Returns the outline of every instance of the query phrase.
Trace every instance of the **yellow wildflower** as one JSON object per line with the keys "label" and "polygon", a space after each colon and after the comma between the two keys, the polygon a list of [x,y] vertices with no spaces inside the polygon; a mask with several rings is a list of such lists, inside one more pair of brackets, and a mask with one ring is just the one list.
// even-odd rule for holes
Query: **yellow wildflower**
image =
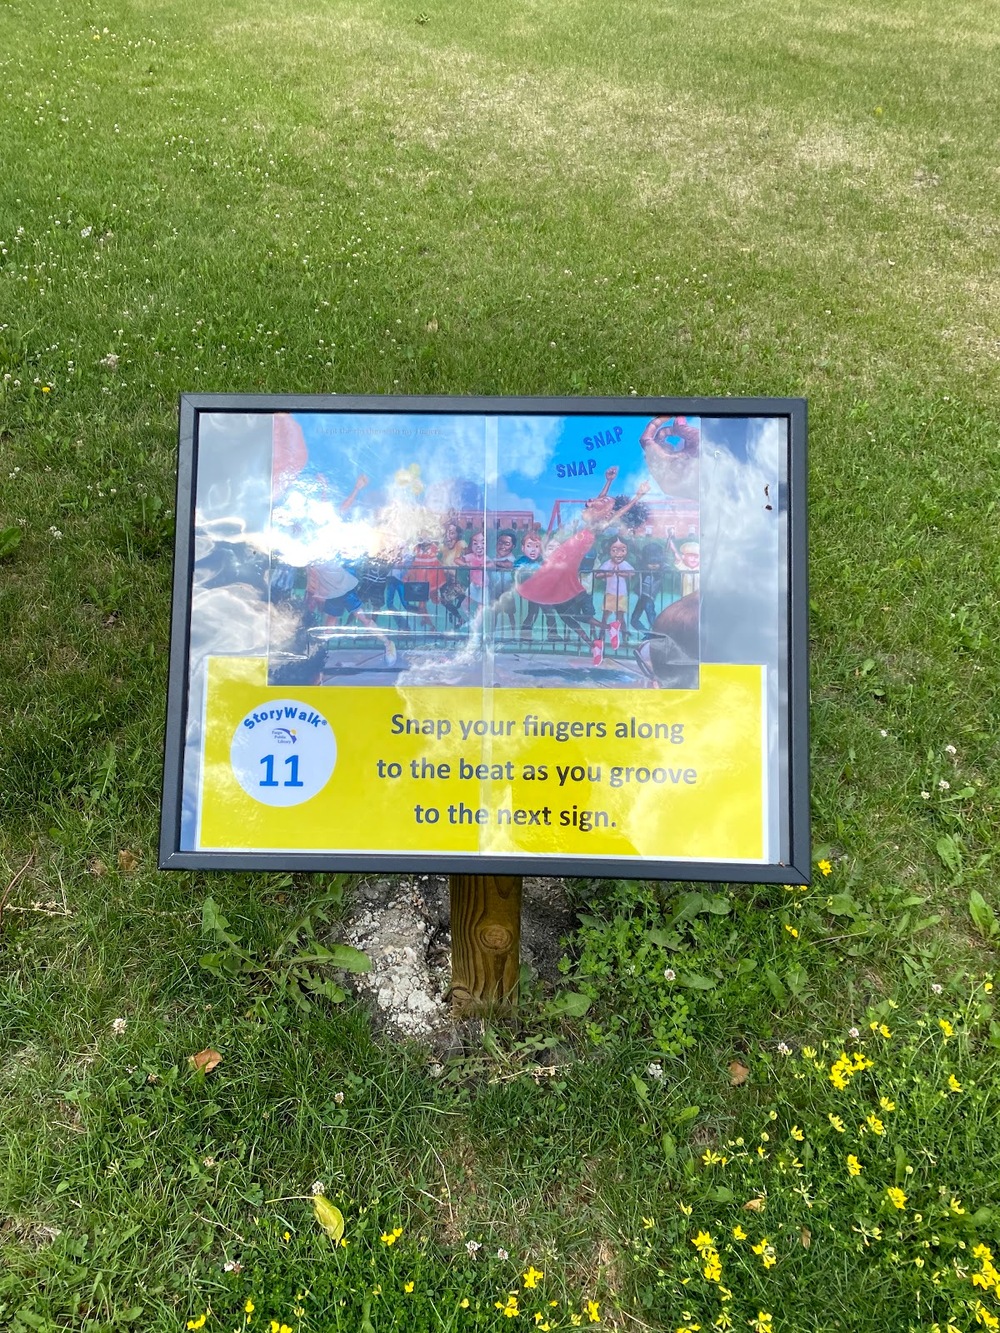
{"label": "yellow wildflower", "polygon": [[681,1211],[682,1215],[689,1217],[693,1211],[693,1207],[682,1202],[678,1202],[679,1211]]}
{"label": "yellow wildflower", "polygon": [[948,1082],[949,1090],[956,1093],[964,1091],[963,1090],[962,1086],[955,1076],[954,1074],[949,1074]]}
{"label": "yellow wildflower", "polygon": [[833,1128],[839,1133],[845,1133],[845,1126],[843,1120],[839,1117],[831,1113],[828,1113],[828,1119]]}
{"label": "yellow wildflower", "polygon": [[586,1301],[585,1311],[589,1321],[593,1323],[600,1323],[599,1308],[599,1302],[591,1300]]}
{"label": "yellow wildflower", "polygon": [[992,1289],[995,1295],[1000,1287],[1000,1272],[993,1266],[991,1249],[984,1245],[977,1245],[973,1251],[973,1257],[980,1259],[981,1271],[972,1275],[972,1284],[988,1291]]}
{"label": "yellow wildflower", "polygon": [[196,1330],[201,1329],[205,1325],[207,1318],[207,1311],[198,1316],[196,1319],[188,1320],[186,1326],[187,1330]]}
{"label": "yellow wildflower", "polygon": [[750,1321],[752,1327],[756,1333],[773,1333],[772,1314],[760,1310],[755,1320]]}
{"label": "yellow wildflower", "polygon": [[873,1133],[880,1136],[884,1135],[885,1131],[883,1121],[873,1114],[869,1114],[866,1118],[866,1123]]}
{"label": "yellow wildflower", "polygon": [[738,1224],[733,1227],[732,1232],[733,1238],[737,1240],[747,1240],[747,1234],[739,1224]]}
{"label": "yellow wildflower", "polygon": [[853,1177],[859,1176],[862,1172],[863,1168],[856,1155],[851,1154],[847,1156],[846,1161],[849,1173]]}
{"label": "yellow wildflower", "polygon": [[824,858],[818,861],[817,868],[824,877],[829,876],[832,870],[832,866],[829,860]]}
{"label": "yellow wildflower", "polygon": [[846,1089],[850,1080],[856,1072],[850,1057],[843,1051],[840,1056],[831,1066],[829,1073],[829,1078],[839,1090]]}
{"label": "yellow wildflower", "polygon": [[655,1219],[651,1217],[641,1217],[643,1228],[648,1230],[655,1226]]}
{"label": "yellow wildflower", "polygon": [[404,1283],[403,1288],[404,1292],[408,1294],[413,1294],[415,1284],[413,1280]]}
{"label": "yellow wildflower", "polygon": [[992,1331],[1000,1329],[1000,1319],[996,1316],[978,1300],[977,1301],[974,1311],[977,1322]]}
{"label": "yellow wildflower", "polygon": [[702,1161],[704,1165],[709,1166],[720,1165],[724,1166],[728,1159],[716,1153],[712,1149],[707,1149],[702,1156]]}
{"label": "yellow wildflower", "polygon": [[992,980],[987,980],[984,984],[983,989],[985,993],[989,994],[993,992],[994,986]]}
{"label": "yellow wildflower", "polygon": [[582,1316],[575,1313],[571,1313],[570,1316],[571,1325],[575,1327],[582,1325]]}
{"label": "yellow wildflower", "polygon": [[784,926],[785,931],[789,933],[793,938],[798,938],[799,932],[796,928],[786,923]]}
{"label": "yellow wildflower", "polygon": [[530,1265],[528,1271],[523,1274],[524,1287],[527,1289],[535,1288],[538,1284],[539,1280],[544,1277],[544,1272],[536,1269]]}
{"label": "yellow wildflower", "polygon": [[886,1191],[887,1196],[894,1207],[900,1210],[904,1210],[907,1197],[901,1188],[895,1187],[888,1187]]}
{"label": "yellow wildflower", "polygon": [[251,1298],[248,1297],[245,1302],[244,1308],[245,1314],[251,1314],[255,1311],[255,1306]]}
{"label": "yellow wildflower", "polygon": [[459,1304],[459,1308],[464,1309],[468,1309],[470,1305],[469,1297],[463,1297]]}
{"label": "yellow wildflower", "polygon": [[950,1201],[949,1206],[951,1212],[957,1215],[964,1215],[966,1211],[962,1205],[961,1199],[957,1197],[953,1197]]}
{"label": "yellow wildflower", "polygon": [[797,1125],[793,1125],[790,1131],[791,1137],[798,1142],[802,1142],[805,1137],[804,1133]]}
{"label": "yellow wildflower", "polygon": [[725,1333],[733,1327],[733,1323],[731,1315],[724,1309],[715,1320],[712,1326],[715,1329],[720,1330],[720,1333]]}
{"label": "yellow wildflower", "polygon": [[760,1257],[765,1268],[768,1269],[774,1266],[777,1262],[776,1253],[774,1247],[770,1243],[767,1237],[763,1237],[757,1245],[751,1247],[752,1252]]}
{"label": "yellow wildflower", "polygon": [[954,1029],[951,1023],[946,1018],[939,1018],[938,1023],[945,1037],[949,1038],[954,1035]]}
{"label": "yellow wildflower", "polygon": [[701,1229],[693,1239],[692,1243],[697,1250],[702,1253],[708,1249],[715,1248],[714,1241],[710,1234]]}
{"label": "yellow wildflower", "polygon": [[879,1104],[881,1109],[886,1112],[893,1112],[896,1108],[896,1104],[892,1101],[883,1095],[879,1099]]}
{"label": "yellow wildflower", "polygon": [[803,1046],[801,1050],[802,1058],[806,1060],[814,1060],[817,1053],[815,1049],[810,1046]]}
{"label": "yellow wildflower", "polygon": [[879,1025],[879,1033],[884,1039],[889,1040],[893,1036],[891,1031],[884,1023]]}
{"label": "yellow wildflower", "polygon": [[388,1246],[394,1245],[403,1233],[402,1227],[396,1227],[390,1232],[382,1233],[380,1238],[382,1242]]}

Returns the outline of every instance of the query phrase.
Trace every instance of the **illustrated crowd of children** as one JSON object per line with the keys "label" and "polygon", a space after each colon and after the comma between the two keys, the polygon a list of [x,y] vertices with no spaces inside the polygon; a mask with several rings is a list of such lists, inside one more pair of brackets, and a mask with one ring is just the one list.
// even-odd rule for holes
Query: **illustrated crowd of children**
{"label": "illustrated crowd of children", "polygon": [[[584,503],[579,519],[544,536],[539,527],[502,527],[497,519],[491,531],[445,514],[437,531],[421,530],[411,542],[353,560],[337,557],[310,564],[305,572],[304,613],[313,635],[344,639],[354,624],[381,643],[386,666],[397,661],[396,637],[401,634],[410,645],[425,637],[435,642],[458,638],[522,649],[563,646],[601,665],[606,651],[617,652],[646,638],[663,606],[698,590],[699,544],[695,531],[679,537],[670,528],[663,540],[637,539],[623,522],[650,487],[642,482],[631,500],[616,500],[610,493],[618,468],[610,467],[601,492]],[[361,477],[341,510],[345,513],[367,480]]]}

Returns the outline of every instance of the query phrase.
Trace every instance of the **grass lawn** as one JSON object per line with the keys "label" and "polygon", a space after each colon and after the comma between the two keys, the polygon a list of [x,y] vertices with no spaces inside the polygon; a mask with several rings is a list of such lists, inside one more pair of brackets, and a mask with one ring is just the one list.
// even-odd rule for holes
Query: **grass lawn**
{"label": "grass lawn", "polygon": [[[0,1327],[19,1333],[258,1329],[307,1333],[575,1327],[773,1333],[1000,1329],[1000,1146],[995,1005],[1000,775],[1000,477],[999,10],[983,4],[663,3],[317,0],[239,6],[219,0],[56,0],[0,7],[0,1277]],[[327,876],[158,874],[155,864],[168,622],[177,393],[181,391],[806,395],[810,403],[814,887],[808,891],[577,881],[563,988],[530,981],[517,1022],[488,1023],[481,1048],[437,1071],[424,1050],[380,1040],[352,1003],[297,1010],[266,964],[307,904],[335,922],[352,883]],[[202,905],[211,895],[265,971],[223,980],[203,968]],[[192,1070],[187,1056],[211,1047],[224,1057],[212,1072]],[[341,1215],[314,1213],[314,1185]]]}

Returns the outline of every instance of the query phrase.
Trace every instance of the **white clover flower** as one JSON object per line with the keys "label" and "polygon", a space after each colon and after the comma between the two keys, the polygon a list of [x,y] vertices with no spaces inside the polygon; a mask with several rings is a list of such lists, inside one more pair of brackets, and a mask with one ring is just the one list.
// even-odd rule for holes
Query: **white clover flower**
{"label": "white clover flower", "polygon": [[469,1240],[466,1244],[466,1250],[470,1257],[474,1257],[477,1252],[482,1248],[482,1243],[475,1240]]}
{"label": "white clover flower", "polygon": [[946,753],[953,756],[957,753],[956,746],[949,744],[944,747]]}
{"label": "white clover flower", "polygon": [[505,1249],[501,1248],[497,1252],[497,1258],[502,1261],[506,1261],[509,1257],[508,1253]]}
{"label": "white clover flower", "polygon": [[792,1054],[791,1048],[783,1041],[778,1044],[777,1050],[780,1055],[784,1056],[788,1056]]}
{"label": "white clover flower", "polygon": [[126,1030],[127,1024],[127,1019],[123,1017],[118,1017],[111,1024],[111,1031],[120,1036]]}
{"label": "white clover flower", "polygon": [[664,978],[669,982],[676,980],[676,973],[672,968],[668,967],[664,971]]}
{"label": "white clover flower", "polygon": [[849,1031],[849,1037],[855,1040],[859,1039],[860,1035],[859,1031],[856,1027],[852,1027]]}
{"label": "white clover flower", "polygon": [[664,1075],[662,1064],[658,1062],[652,1062],[647,1066],[646,1071],[647,1076],[656,1080],[661,1080]]}
{"label": "white clover flower", "polygon": [[937,785],[940,790],[945,791],[950,789],[950,784],[947,780],[942,778],[939,781]]}
{"label": "white clover flower", "polygon": [[326,1186],[324,1182],[320,1180],[313,1181],[311,1188],[311,1193],[315,1196],[320,1196],[325,1195],[326,1190]]}
{"label": "white clover flower", "polygon": [[923,790],[919,793],[922,799],[927,800],[930,798],[930,794],[927,790]]}
{"label": "white clover flower", "polygon": [[938,983],[932,983],[931,987],[932,991],[935,995],[939,995],[942,993],[943,989],[942,985]]}
{"label": "white clover flower", "polygon": [[333,1101],[334,1099],[335,1104],[340,1105],[344,1103],[345,1095],[342,1091],[338,1091],[334,1096]]}

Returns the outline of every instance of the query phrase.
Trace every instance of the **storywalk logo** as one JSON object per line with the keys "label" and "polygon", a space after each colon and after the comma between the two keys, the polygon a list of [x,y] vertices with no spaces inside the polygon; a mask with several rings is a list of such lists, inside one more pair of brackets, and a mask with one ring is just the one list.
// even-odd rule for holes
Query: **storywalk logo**
{"label": "storywalk logo", "polygon": [[336,737],[328,719],[315,709],[295,699],[283,699],[256,706],[241,719],[235,730],[230,748],[230,761],[234,775],[244,791],[257,802],[272,807],[294,806],[313,798],[325,787],[333,772],[337,757]]}

